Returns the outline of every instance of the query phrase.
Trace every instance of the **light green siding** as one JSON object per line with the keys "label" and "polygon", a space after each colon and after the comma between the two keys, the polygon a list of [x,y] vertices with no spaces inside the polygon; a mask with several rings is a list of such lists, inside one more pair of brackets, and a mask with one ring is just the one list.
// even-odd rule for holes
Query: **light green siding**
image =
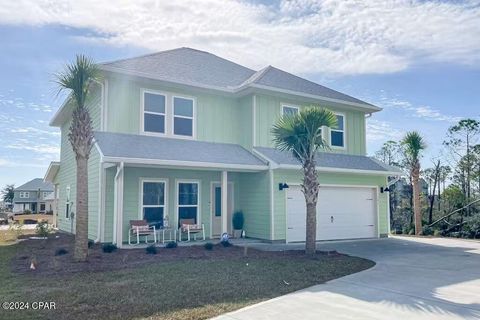
{"label": "light green siding", "polygon": [[274,124],[281,116],[281,108],[282,104],[287,104],[301,107],[314,105],[327,108],[333,111],[344,113],[346,118],[346,150],[333,149],[330,151],[360,155],[366,155],[365,126],[365,113],[363,112],[344,109],[326,104],[313,104],[306,101],[289,99],[280,97],[263,95],[256,95],[256,146],[270,147],[274,147],[271,133],[271,129]]}
{"label": "light green siding", "polygon": [[[385,186],[386,181],[384,176],[374,175],[352,174],[326,173],[319,173],[319,180],[321,184],[348,186]],[[274,188],[274,206],[275,216],[274,220],[275,230],[275,240],[284,240],[286,236],[286,191],[279,191],[278,188]],[[388,233],[388,193],[378,193],[379,228],[379,232],[382,236]],[[274,186],[278,186],[279,183],[284,182],[292,184],[297,184],[301,183],[304,174],[299,170],[274,170]]]}
{"label": "light green siding", "polygon": [[196,123],[197,140],[228,143],[236,143],[248,148],[251,144],[251,98],[244,98],[240,99],[207,93],[196,90],[189,90],[159,85],[156,81],[134,81],[129,77],[109,76],[108,84],[107,131],[114,132],[140,134],[142,117],[141,95],[143,89],[152,90],[172,95],[176,94],[195,98],[196,104]]}
{"label": "light green siding", "polygon": [[240,173],[240,205],[245,217],[245,226],[246,236],[248,237],[264,239],[270,239],[271,230],[270,225],[271,218],[270,209],[270,192],[269,175],[267,171],[263,172],[257,173]]}

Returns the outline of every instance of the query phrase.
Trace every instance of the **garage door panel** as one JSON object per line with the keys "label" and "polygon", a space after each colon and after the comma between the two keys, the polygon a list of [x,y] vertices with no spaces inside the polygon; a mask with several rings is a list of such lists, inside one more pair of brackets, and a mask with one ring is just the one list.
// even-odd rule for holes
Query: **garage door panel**
{"label": "garage door panel", "polygon": [[[377,237],[376,225],[377,216],[375,192],[374,188],[352,187],[320,187],[319,196],[317,207],[317,240],[323,240],[365,238]],[[305,241],[305,234],[306,230],[305,223],[305,202],[303,194],[299,186],[293,186],[288,189],[287,198],[287,241]]]}

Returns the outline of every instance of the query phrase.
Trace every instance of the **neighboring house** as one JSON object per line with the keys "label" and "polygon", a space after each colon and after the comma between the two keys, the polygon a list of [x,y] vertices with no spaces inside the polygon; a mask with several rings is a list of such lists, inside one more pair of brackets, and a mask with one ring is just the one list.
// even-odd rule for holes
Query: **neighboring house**
{"label": "neighboring house", "polygon": [[14,189],[13,210],[14,213],[22,213],[26,211],[29,211],[33,213],[45,213],[49,210],[47,206],[49,196],[53,194],[54,188],[53,184],[50,182],[46,182],[40,178],[36,178]]}
{"label": "neighboring house", "polygon": [[[400,174],[397,170],[366,156],[366,118],[380,108],[270,66],[257,72],[209,53],[188,48],[181,48],[100,65],[104,79],[94,87],[88,104],[95,133],[95,145],[90,156],[88,169],[89,197],[89,238],[120,245],[126,242],[130,220],[145,219],[158,225],[167,224],[178,228],[179,219],[192,218],[199,224],[204,224],[208,237],[218,237],[225,232],[232,233],[231,218],[234,210],[244,211],[246,236],[271,241],[305,241],[305,203],[300,187],[303,175],[299,163],[288,153],[274,150],[271,127],[282,114],[297,112],[307,105],[329,108],[337,114],[338,127],[323,130],[323,136],[332,149],[319,155],[318,168],[321,185],[318,208],[318,239],[375,238],[389,234],[387,193],[380,193],[380,187],[385,187],[387,176]],[[61,128],[61,158],[59,163],[52,163],[44,179],[54,183],[59,191],[58,227],[62,230],[75,232],[76,163],[68,138],[68,132],[73,108],[68,98],[49,124]]]}

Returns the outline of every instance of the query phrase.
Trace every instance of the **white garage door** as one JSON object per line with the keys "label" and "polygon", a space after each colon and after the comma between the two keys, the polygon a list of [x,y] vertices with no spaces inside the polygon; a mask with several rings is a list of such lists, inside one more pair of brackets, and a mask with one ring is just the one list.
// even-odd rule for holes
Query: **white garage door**
{"label": "white garage door", "polygon": [[[374,188],[352,187],[321,187],[317,207],[317,240],[351,239],[360,238],[368,238],[377,237],[377,226],[376,228],[377,214],[375,192]],[[287,242],[305,241],[305,236],[306,228],[305,223],[306,215],[305,200],[302,192],[299,186],[291,186],[287,191]]]}

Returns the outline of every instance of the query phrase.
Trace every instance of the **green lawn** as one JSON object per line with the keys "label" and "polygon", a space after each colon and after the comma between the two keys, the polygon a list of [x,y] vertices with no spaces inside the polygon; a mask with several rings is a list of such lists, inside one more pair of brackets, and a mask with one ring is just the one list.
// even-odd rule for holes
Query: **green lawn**
{"label": "green lawn", "polygon": [[[56,310],[48,311],[27,310],[21,311],[10,311],[0,310],[0,319],[137,319],[141,318],[156,319],[204,319],[240,308],[244,306],[281,295],[371,267],[373,262],[358,258],[339,255],[319,255],[314,258],[307,258],[300,254],[292,255],[279,253],[271,254],[256,253],[245,257],[242,248],[226,248],[218,249],[218,260],[214,249],[207,258],[184,258],[161,260],[163,250],[184,250],[185,248],[168,249],[160,248],[158,253],[151,262],[110,271],[78,272],[69,273],[67,269],[56,273],[45,274],[28,271],[14,272],[18,258],[29,246],[28,242],[7,246],[0,246],[0,296],[3,301],[55,301]],[[228,258],[222,256],[221,252],[226,250],[235,250],[228,253]],[[98,255],[106,255],[98,249]],[[25,265],[30,262],[23,257]],[[137,253],[143,255],[144,249]],[[197,250],[204,250],[202,246]]]}

